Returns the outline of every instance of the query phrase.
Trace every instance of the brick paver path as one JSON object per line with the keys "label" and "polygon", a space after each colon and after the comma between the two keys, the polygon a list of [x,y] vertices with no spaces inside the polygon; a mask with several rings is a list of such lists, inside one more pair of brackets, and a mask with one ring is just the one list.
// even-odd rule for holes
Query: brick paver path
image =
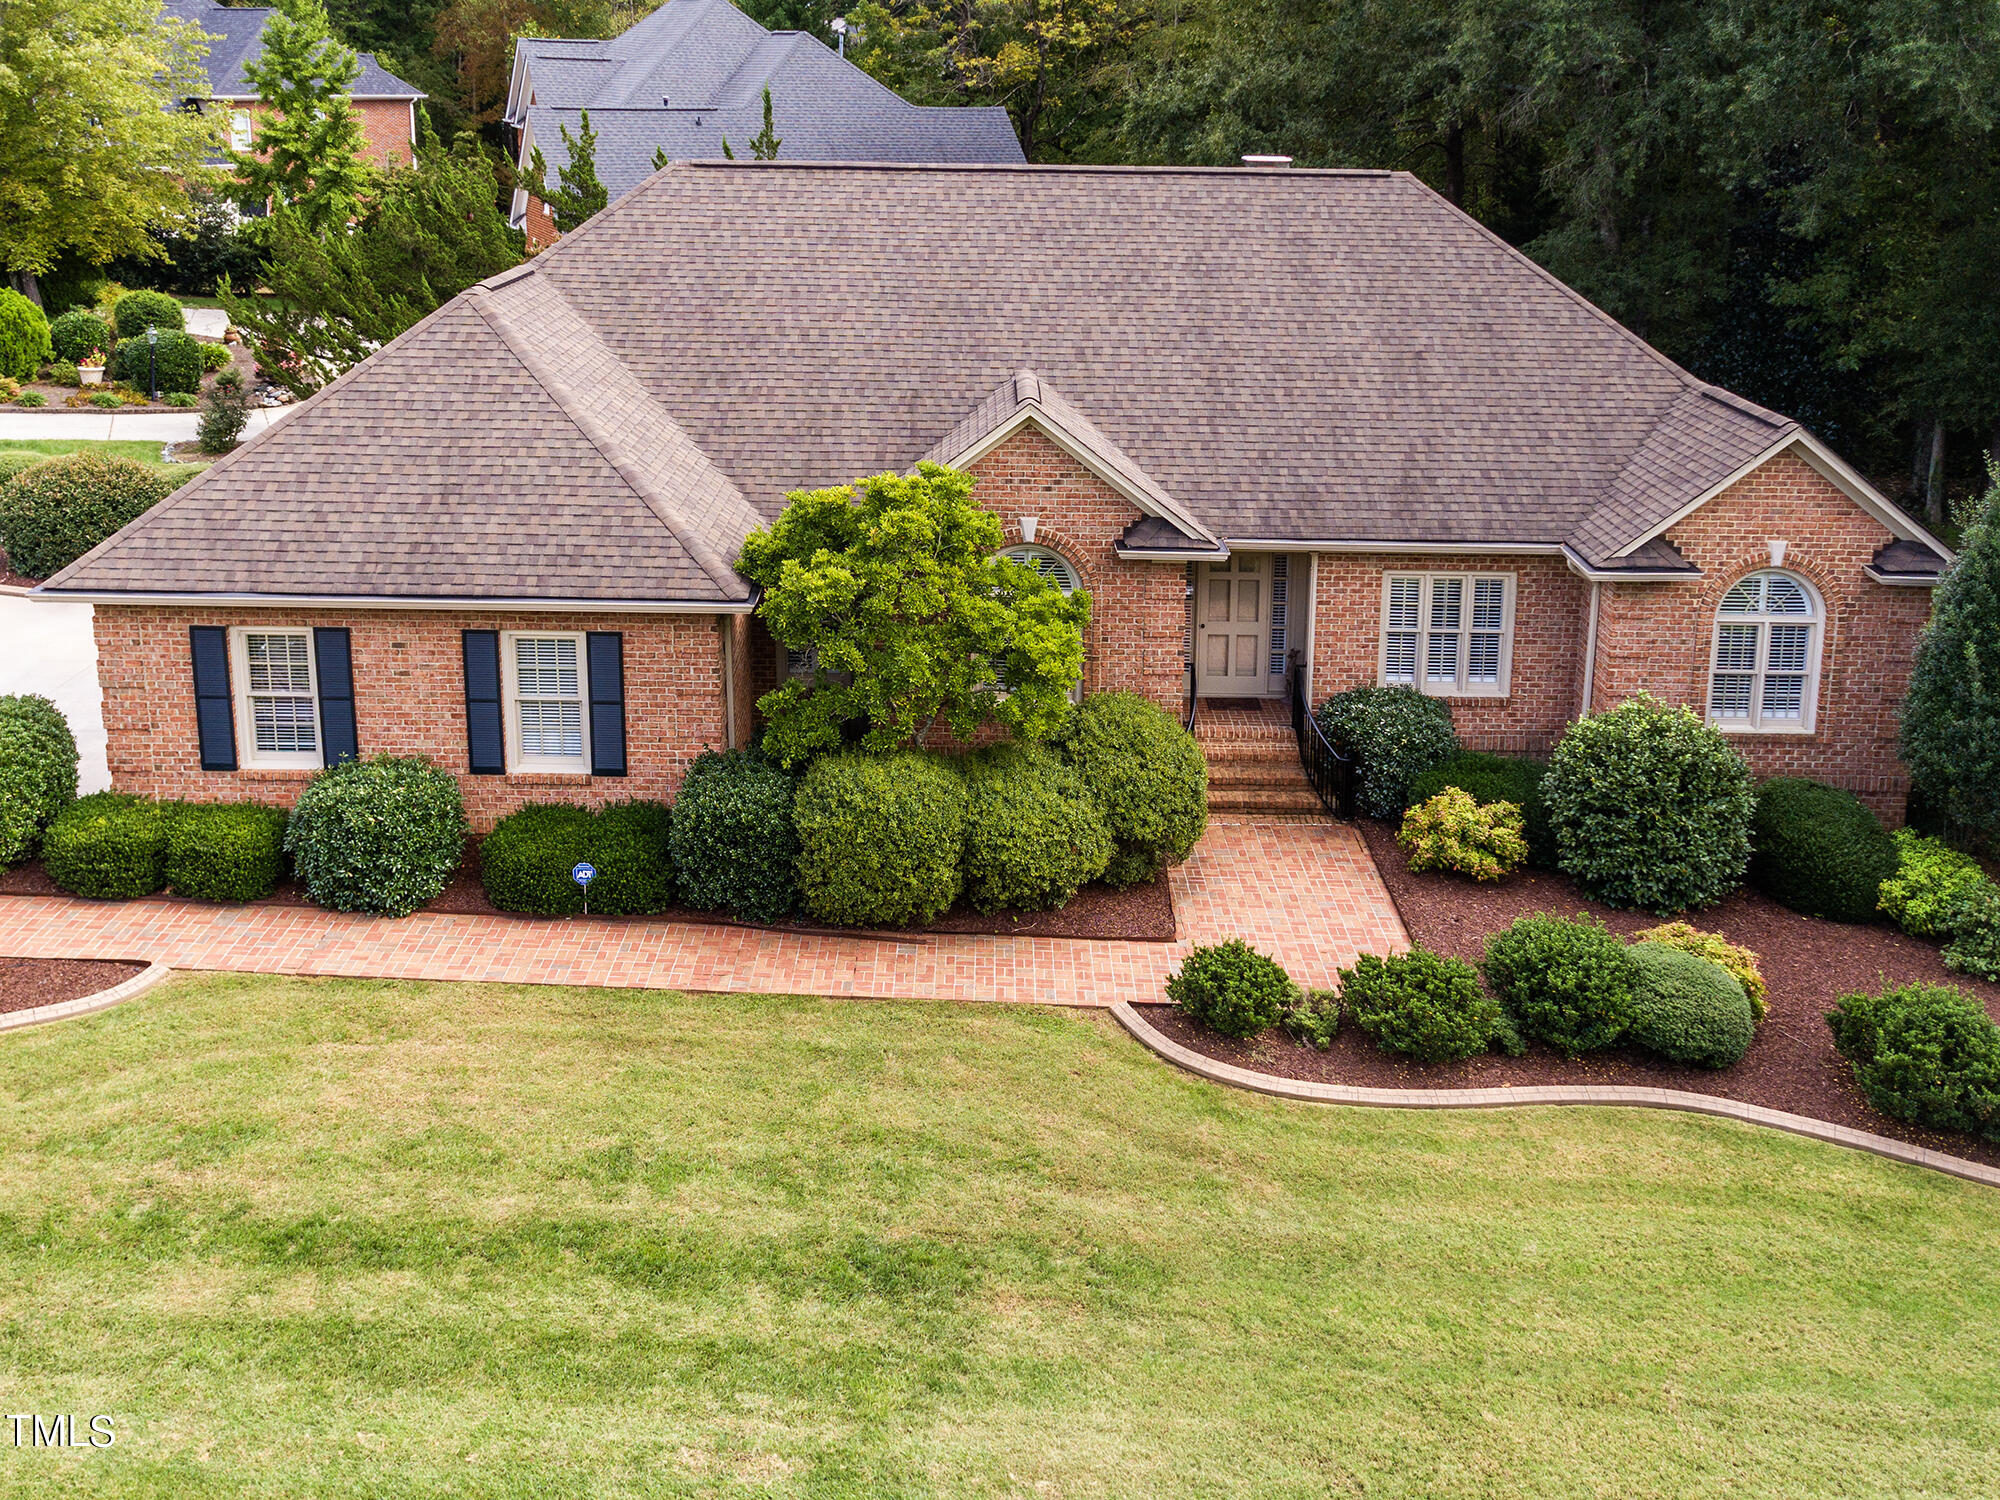
{"label": "brick paver path", "polygon": [[0,896],[0,956],[149,958],[177,968],[334,976],[483,981],[1100,1005],[1158,999],[1167,976],[1191,946],[1238,936],[1276,957],[1299,982],[1322,987],[1359,952],[1397,952],[1408,939],[1358,833],[1326,819],[1217,818],[1189,860],[1170,874],[1181,936],[1173,943],[954,935],[905,940],[835,937],[642,919],[541,919],[422,914],[395,920],[293,907],[228,908],[162,900],[111,903],[61,897]]}

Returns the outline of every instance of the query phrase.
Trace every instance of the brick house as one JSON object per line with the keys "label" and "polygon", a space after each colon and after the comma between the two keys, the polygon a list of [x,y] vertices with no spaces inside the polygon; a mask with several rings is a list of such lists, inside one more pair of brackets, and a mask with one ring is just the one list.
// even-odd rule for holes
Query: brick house
{"label": "brick house", "polygon": [[528,800],[669,796],[699,750],[745,743],[758,697],[790,669],[732,563],[746,530],[779,512],[787,492],[935,459],[969,469],[1019,555],[1092,596],[1085,687],[1133,689],[1178,713],[1188,690],[1236,703],[1397,682],[1446,698],[1470,745],[1543,752],[1570,720],[1641,690],[1693,705],[1734,738],[1758,773],[1803,772],[1855,790],[1896,820],[1907,785],[1895,753],[1897,709],[1945,549],[1796,423],[1694,379],[1407,175],[1364,171],[890,166],[680,162],[533,261],[469,290],[40,588],[39,596],[94,603],[114,784],[162,796],[283,800],[322,763],[349,753],[422,753],[460,773],[477,827]]}
{"label": "brick house", "polygon": [[[278,11],[268,7],[234,7],[203,0],[163,0],[163,15],[196,26],[207,35],[208,54],[203,60],[209,92],[183,101],[201,114],[221,114],[226,121],[228,145],[235,151],[249,151],[257,117],[265,108],[245,74],[245,65],[260,59],[264,27]],[[382,67],[372,54],[357,54],[362,68],[349,98],[367,141],[368,156],[380,166],[410,163],[416,139],[416,107],[427,95]]]}

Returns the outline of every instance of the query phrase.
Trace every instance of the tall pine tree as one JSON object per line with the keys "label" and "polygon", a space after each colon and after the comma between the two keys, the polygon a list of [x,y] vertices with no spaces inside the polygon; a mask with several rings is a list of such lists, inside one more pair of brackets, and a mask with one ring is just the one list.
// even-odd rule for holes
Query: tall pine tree
{"label": "tall pine tree", "polygon": [[565,124],[558,127],[568,156],[553,189],[548,184],[545,160],[539,147],[532,148],[529,191],[548,208],[558,230],[567,234],[607,206],[608,193],[595,172],[596,137],[587,110],[581,113],[579,133],[573,137]]}
{"label": "tall pine tree", "polygon": [[250,196],[291,210],[314,233],[346,223],[355,213],[375,174],[362,155],[366,140],[348,95],[361,70],[356,54],[332,38],[323,0],[288,0],[285,10],[265,24],[260,57],[245,65],[244,72],[265,107],[256,120],[251,150],[232,158]]}

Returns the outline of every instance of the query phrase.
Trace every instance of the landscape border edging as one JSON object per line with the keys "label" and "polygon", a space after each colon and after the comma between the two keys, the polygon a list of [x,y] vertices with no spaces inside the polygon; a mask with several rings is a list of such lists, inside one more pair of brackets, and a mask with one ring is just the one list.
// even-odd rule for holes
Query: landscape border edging
{"label": "landscape border edging", "polygon": [[1860,1150],[1992,1187],[2000,1187],[2000,1169],[1857,1129],[1765,1107],[1684,1090],[1621,1085],[1537,1085],[1497,1088],[1391,1089],[1287,1079],[1212,1059],[1175,1041],[1151,1026],[1128,1000],[1112,1004],[1111,1013],[1133,1037],[1161,1058],[1212,1082],[1299,1102],[1410,1109],[1465,1109],[1563,1105],[1589,1105],[1662,1109],[1703,1114],[1784,1131],[1826,1143]]}
{"label": "landscape border edging", "polygon": [[147,991],[159,984],[173,972],[167,964],[154,961],[138,974],[102,991],[69,1000],[0,1014],[0,1033],[90,1014],[104,1010]]}

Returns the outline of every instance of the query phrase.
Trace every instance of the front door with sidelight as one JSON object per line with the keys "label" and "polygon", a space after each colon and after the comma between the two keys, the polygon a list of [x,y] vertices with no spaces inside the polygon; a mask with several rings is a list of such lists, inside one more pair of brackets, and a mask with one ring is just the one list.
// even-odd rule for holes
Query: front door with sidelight
{"label": "front door with sidelight", "polygon": [[1195,650],[1197,690],[1203,696],[1260,697],[1267,693],[1270,646],[1270,554],[1239,553],[1222,562],[1199,564],[1196,598],[1196,633]]}

